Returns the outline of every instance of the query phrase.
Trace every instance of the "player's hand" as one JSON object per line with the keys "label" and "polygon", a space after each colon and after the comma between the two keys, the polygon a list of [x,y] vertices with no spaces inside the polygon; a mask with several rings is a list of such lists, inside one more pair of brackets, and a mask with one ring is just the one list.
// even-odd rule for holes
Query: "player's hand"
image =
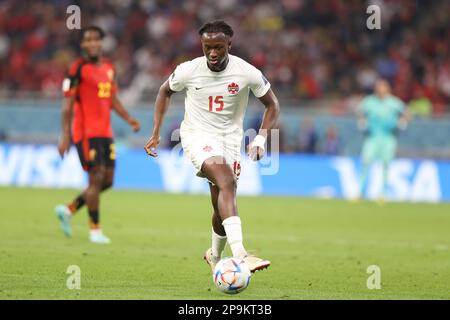
{"label": "player's hand", "polygon": [[264,147],[265,142],[266,138],[260,135],[259,135],[255,137],[255,138],[248,146],[248,155],[250,159],[254,161],[258,161],[264,157],[265,148]]}
{"label": "player's hand", "polygon": [[249,144],[248,149],[248,155],[250,159],[254,161],[258,161],[263,158],[265,152],[263,148],[259,147],[251,147]]}
{"label": "player's hand", "polygon": [[58,145],[58,151],[62,159],[64,157],[65,153],[69,150],[70,146],[70,137],[62,137],[59,142]]}
{"label": "player's hand", "polygon": [[131,127],[133,131],[134,132],[138,132],[140,129],[140,122],[135,118],[131,118],[128,123]]}
{"label": "player's hand", "polygon": [[153,157],[156,157],[157,155],[156,149],[160,142],[160,138],[161,137],[152,135],[144,147],[145,150],[147,154]]}

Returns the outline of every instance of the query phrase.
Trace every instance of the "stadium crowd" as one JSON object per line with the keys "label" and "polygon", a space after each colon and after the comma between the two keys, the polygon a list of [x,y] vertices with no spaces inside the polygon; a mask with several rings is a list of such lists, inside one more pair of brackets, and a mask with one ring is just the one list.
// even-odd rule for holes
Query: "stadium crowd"
{"label": "stadium crowd", "polygon": [[[62,78],[69,63],[78,54],[79,32],[66,28],[67,6],[74,4],[81,8],[81,26],[96,24],[108,31],[103,45],[107,56],[112,58],[117,68],[119,83],[126,101],[134,103],[144,99],[149,102],[148,95],[153,93],[179,62],[201,55],[197,30],[204,21],[220,18],[231,24],[235,30],[232,53],[246,59],[264,72],[282,98],[311,100],[337,98],[343,101],[333,106],[338,114],[350,111],[352,97],[370,91],[378,74],[388,78],[393,84],[394,93],[411,104],[413,111],[424,116],[439,115],[449,111],[450,97],[450,1],[381,0],[377,1],[343,0],[284,0],[278,1],[224,0],[219,1],[205,0],[182,1],[168,0],[100,0],[90,1],[50,0],[23,1],[3,0],[0,4],[0,96],[20,97],[25,93],[38,91],[45,97],[59,97]],[[366,25],[368,4],[378,4],[381,8],[382,30],[367,30]]]}

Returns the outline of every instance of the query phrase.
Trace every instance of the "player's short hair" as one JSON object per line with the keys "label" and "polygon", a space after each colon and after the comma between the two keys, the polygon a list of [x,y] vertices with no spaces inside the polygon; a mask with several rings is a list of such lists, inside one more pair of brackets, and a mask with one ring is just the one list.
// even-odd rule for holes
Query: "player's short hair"
{"label": "player's short hair", "polygon": [[103,39],[105,36],[105,32],[100,27],[93,25],[86,27],[81,30],[81,40],[83,40],[86,33],[86,32],[90,31],[94,31],[98,33],[100,37],[100,39]]}
{"label": "player's short hair", "polygon": [[211,21],[206,23],[198,30],[198,34],[201,36],[205,33],[223,33],[228,36],[231,37],[233,36],[234,32],[230,25],[229,25],[225,22],[221,20],[217,20],[215,21]]}

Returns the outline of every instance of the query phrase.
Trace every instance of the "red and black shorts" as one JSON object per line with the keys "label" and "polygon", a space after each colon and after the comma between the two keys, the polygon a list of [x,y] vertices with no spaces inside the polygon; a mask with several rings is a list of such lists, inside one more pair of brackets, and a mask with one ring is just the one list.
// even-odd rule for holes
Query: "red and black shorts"
{"label": "red and black shorts", "polygon": [[116,157],[115,146],[114,142],[112,138],[105,138],[90,138],[82,141],[78,143],[76,143],[76,147],[83,169],[88,171],[91,168],[96,166],[111,167],[115,167],[115,161]]}

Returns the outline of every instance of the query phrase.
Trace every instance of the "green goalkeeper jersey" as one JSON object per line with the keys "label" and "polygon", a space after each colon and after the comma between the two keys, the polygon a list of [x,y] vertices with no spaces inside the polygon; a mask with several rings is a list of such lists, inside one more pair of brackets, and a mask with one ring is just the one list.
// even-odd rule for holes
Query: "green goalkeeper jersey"
{"label": "green goalkeeper jersey", "polygon": [[378,136],[386,136],[395,135],[399,119],[403,112],[405,107],[403,102],[398,98],[392,95],[389,95],[382,99],[375,95],[370,95],[363,99],[361,104],[361,108],[364,115],[367,120],[367,127],[369,136],[375,137]]}

